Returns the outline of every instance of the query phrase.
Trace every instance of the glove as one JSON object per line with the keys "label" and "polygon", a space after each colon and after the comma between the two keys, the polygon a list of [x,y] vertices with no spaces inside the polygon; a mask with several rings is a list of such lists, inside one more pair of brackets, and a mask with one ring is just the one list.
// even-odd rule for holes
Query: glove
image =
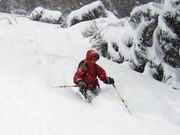
{"label": "glove", "polygon": [[105,81],[104,82],[104,83],[109,84],[114,84],[115,83],[113,78],[109,77],[107,77]]}
{"label": "glove", "polygon": [[81,81],[78,83],[78,87],[81,89],[85,89],[87,87],[86,83],[85,83]]}

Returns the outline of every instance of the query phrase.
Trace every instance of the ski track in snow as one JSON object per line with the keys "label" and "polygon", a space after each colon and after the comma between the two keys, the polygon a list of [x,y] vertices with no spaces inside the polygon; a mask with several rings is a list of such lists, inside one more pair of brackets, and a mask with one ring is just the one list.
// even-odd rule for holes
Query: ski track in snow
{"label": "ski track in snow", "polygon": [[[17,24],[12,25],[4,24],[0,26],[0,63],[1,61],[0,71],[0,134],[5,135],[73,135],[144,135],[178,135],[180,130],[177,125],[180,123],[180,118],[177,116],[180,111],[179,97],[180,95],[178,91],[170,93],[168,88],[162,84],[149,78],[145,78],[137,73],[129,70],[125,67],[118,67],[120,66],[102,58],[99,62],[107,71],[111,75],[115,77],[117,87],[121,94],[132,111],[132,115],[129,114],[112,86],[108,86],[102,83],[102,93],[93,100],[92,104],[84,103],[75,93],[78,88],[52,88],[52,86],[62,85],[66,84],[69,85],[73,84],[72,77],[77,67],[78,62],[85,57],[86,50],[90,48],[88,40],[83,38],[79,31],[75,28],[61,29],[54,25],[36,22],[23,18],[17,18]],[[159,91],[157,89],[165,89]],[[145,81],[142,85],[143,79]]]}

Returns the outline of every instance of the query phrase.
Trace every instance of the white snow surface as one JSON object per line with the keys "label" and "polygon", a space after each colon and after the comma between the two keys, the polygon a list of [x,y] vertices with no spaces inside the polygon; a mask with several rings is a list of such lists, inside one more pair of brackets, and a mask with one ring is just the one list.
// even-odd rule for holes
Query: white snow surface
{"label": "white snow surface", "polygon": [[[86,26],[81,24],[68,28],[61,29],[56,25],[33,21],[23,17],[15,17],[16,23],[11,24],[3,22],[0,26],[0,115],[0,134],[3,135],[179,135],[180,131],[180,91],[171,88],[164,84],[153,79],[146,74],[142,74],[132,71],[126,63],[120,65],[110,61],[101,57],[98,62],[106,71],[108,75],[114,78],[117,91],[111,86],[101,83],[102,93],[93,100],[92,105],[81,100],[75,93],[79,88],[53,88],[54,86],[65,85],[73,85],[73,76],[77,68],[79,61],[85,58],[86,51],[91,48],[90,41],[82,36],[81,31]],[[131,113],[130,115],[116,92],[118,91],[125,101]],[[9,15],[0,13],[0,17],[5,16],[11,18]]]}

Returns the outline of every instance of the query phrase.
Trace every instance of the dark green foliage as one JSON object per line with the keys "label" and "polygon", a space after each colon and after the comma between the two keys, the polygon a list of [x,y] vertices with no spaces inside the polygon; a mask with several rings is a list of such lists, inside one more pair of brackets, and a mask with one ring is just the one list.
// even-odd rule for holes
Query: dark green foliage
{"label": "dark green foliage", "polygon": [[[101,34],[101,32],[97,26],[95,21],[94,21],[90,28],[84,32],[83,31],[83,36],[88,37],[90,37],[90,43],[92,44],[92,48],[96,49],[102,56],[108,58],[106,59],[111,59],[113,61],[118,63],[122,63],[124,60],[124,55],[123,57],[119,51],[119,48],[117,43],[115,42],[113,42],[109,44],[108,45],[107,41],[104,40]],[[111,55],[108,51],[108,46],[110,46],[111,44],[112,48],[116,51],[114,52],[117,52],[119,56],[119,58],[115,58],[112,56]]]}
{"label": "dark green foliage", "polygon": [[148,21],[153,20],[151,19],[157,20],[158,19],[158,15],[160,14],[155,14],[153,17],[151,14],[152,10],[150,9],[148,9],[147,12],[145,12],[141,11],[141,10],[130,16],[130,21],[129,19],[130,23],[134,24],[135,28],[139,23],[141,23],[143,17],[143,20]]}
{"label": "dark green foliage", "polygon": [[141,21],[142,16],[144,19],[145,17],[145,21],[150,21],[152,19],[150,15],[150,11],[152,10],[148,9],[147,12],[140,11],[140,10],[132,15],[130,17],[130,22],[132,22],[136,24],[139,24]]}
{"label": "dark green foliage", "polygon": [[180,61],[179,50],[175,48],[171,48],[167,50],[165,54],[165,57],[164,58],[166,62],[167,62],[174,67],[178,67],[179,69],[180,65]]}
{"label": "dark green foliage", "polygon": [[157,21],[152,21],[149,23],[148,21],[147,24],[144,28],[144,25],[143,28],[141,32],[141,37],[139,39],[139,43],[137,44],[133,44],[137,46],[136,47],[135,53],[136,59],[138,62],[139,63],[135,65],[135,70],[139,72],[143,72],[147,62],[148,62],[148,59],[146,53],[147,47],[151,47],[153,43],[153,35],[155,28],[156,30],[157,25]]}
{"label": "dark green foliage", "polygon": [[62,24],[63,21],[62,16],[61,18],[60,16],[58,20],[54,20],[49,18],[45,18],[42,20],[40,21],[53,24]]}
{"label": "dark green foliage", "polygon": [[[180,48],[180,37],[177,36],[177,37],[170,35],[171,34],[161,29],[158,34],[158,37],[160,46],[164,52],[165,54],[164,60],[172,66],[175,67],[180,67],[180,52],[179,54]],[[180,30],[178,29],[177,29],[178,31]]]}
{"label": "dark green foliage", "polygon": [[114,61],[120,64],[124,62],[124,56],[120,54],[122,53],[119,52],[119,59],[115,60]]}
{"label": "dark green foliage", "polygon": [[127,44],[124,44],[129,48],[131,48],[133,45],[133,38],[131,38],[129,39]]}
{"label": "dark green foliage", "polygon": [[78,16],[74,16],[72,20],[71,21],[71,25],[75,25],[75,24],[79,23],[79,21],[77,17]]}
{"label": "dark green foliage", "polygon": [[[45,9],[41,7],[39,7],[35,9],[31,12],[29,19],[30,17],[32,20],[45,22],[47,23],[58,24],[62,24],[63,22],[63,18],[61,12],[54,11]],[[59,13],[59,17],[57,19],[57,14],[56,17],[54,16],[53,12],[56,12],[56,14]],[[49,12],[49,14],[46,13]]]}
{"label": "dark green foliage", "polygon": [[157,20],[155,20],[153,21],[145,27],[144,28],[142,31],[142,37],[140,38],[140,42],[142,46],[149,47],[151,47],[153,43],[153,35],[155,28],[156,30],[157,24]]}
{"label": "dark green foliage", "polygon": [[100,46],[98,47],[100,48],[96,48],[101,54],[104,58],[105,57],[107,56],[108,44],[107,42],[102,42]]}
{"label": "dark green foliage", "polygon": [[76,16],[74,16],[72,20],[69,21],[71,21],[70,26],[74,25],[80,22],[91,20],[96,19],[102,17],[107,17],[106,10],[105,12],[105,7],[101,5],[100,5],[95,8],[91,10],[86,13],[82,13],[82,15],[81,19]]}
{"label": "dark green foliage", "polygon": [[100,53],[103,57],[107,57],[108,53],[108,43],[104,40],[103,39],[101,35],[99,34],[101,33],[97,34],[97,36],[93,36],[91,39],[92,44],[93,44],[92,48],[95,48],[99,53],[100,51]]}
{"label": "dark green foliage", "polygon": [[36,14],[31,14],[31,18],[36,21],[40,21],[40,19],[42,16],[42,10],[40,13],[36,12]]}
{"label": "dark green foliage", "polygon": [[0,12],[5,12],[10,13],[10,1],[8,0],[1,0],[0,3]]}
{"label": "dark green foliage", "polygon": [[145,11],[139,7],[139,9],[135,12],[132,13],[129,19],[129,22],[135,27],[136,27],[143,21],[141,20],[145,21],[158,20],[159,13],[158,12],[154,12],[152,8],[150,8],[151,7],[153,6],[155,8],[160,9],[161,7],[159,4],[151,2],[151,3],[148,4],[151,6],[148,6],[150,7],[145,10],[147,11]]}
{"label": "dark green foliage", "polygon": [[145,52],[139,51],[135,51],[136,58],[138,62],[138,64],[135,64],[135,71],[141,72],[141,74],[144,70],[146,64],[148,60],[146,57],[147,56],[143,53]]}
{"label": "dark green foliage", "polygon": [[103,17],[107,17],[106,10],[105,12],[105,7],[99,6],[97,8],[92,10],[92,12],[95,18]]}
{"label": "dark green foliage", "polygon": [[[118,54],[119,54],[119,58],[115,58],[112,56],[111,55],[108,51],[105,56],[103,56],[112,61],[120,64],[124,62],[124,57],[125,56],[121,55],[120,51]],[[107,50],[106,49],[106,51],[107,51]]]}
{"label": "dark green foliage", "polygon": [[89,37],[93,37],[91,36],[95,35],[95,33],[100,33],[97,31],[99,31],[98,27],[96,25],[95,20],[91,26],[90,24],[90,28],[89,28],[83,32],[82,33],[83,36],[87,38]]}
{"label": "dark green foliage", "polygon": [[113,49],[117,52],[119,51],[119,48],[115,42],[113,42],[112,45]]}
{"label": "dark green foliage", "polygon": [[142,64],[144,63],[140,64],[141,63],[137,64],[133,63],[132,62],[133,66],[132,68],[134,68],[132,69],[138,72],[143,73],[144,71],[144,70],[146,63]]}
{"label": "dark green foliage", "polygon": [[173,7],[177,8],[178,5],[179,7],[180,3],[180,0],[175,0],[171,3]]}
{"label": "dark green foliage", "polygon": [[163,50],[165,54],[164,59],[167,63],[174,67],[179,68],[180,66],[180,18],[180,10],[179,8],[180,4],[180,0],[175,0],[177,1],[171,1],[171,4],[174,9],[173,11],[167,11],[162,14],[162,17],[165,23],[169,29],[169,30],[161,28],[158,32],[158,38],[161,49]]}
{"label": "dark green foliage", "polygon": [[155,68],[157,72],[153,74],[153,76],[156,80],[161,81],[163,80],[164,72],[163,68],[161,64],[157,65],[159,66],[155,66]]}
{"label": "dark green foliage", "polygon": [[90,37],[90,43],[92,44],[92,48],[95,48],[99,53],[100,51],[100,53],[103,57],[107,57],[108,53],[108,44],[103,38],[101,35],[101,33],[98,27],[97,26],[95,20],[92,25],[91,25],[89,29],[84,32],[83,31],[83,36],[86,37]]}
{"label": "dark green foliage", "polygon": [[178,9],[173,17],[171,12],[168,12],[163,15],[163,16],[166,21],[166,24],[169,25],[167,26],[171,28],[173,32],[174,32],[180,37],[179,33],[180,35],[180,20],[178,19],[180,16],[180,8],[178,12]]}

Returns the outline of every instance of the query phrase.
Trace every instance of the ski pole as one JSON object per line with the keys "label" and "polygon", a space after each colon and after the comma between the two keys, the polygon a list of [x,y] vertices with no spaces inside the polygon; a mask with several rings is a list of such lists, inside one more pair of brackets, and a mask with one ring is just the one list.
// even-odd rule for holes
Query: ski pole
{"label": "ski pole", "polygon": [[126,103],[125,102],[125,101],[120,94],[115,85],[116,84],[112,84],[116,91],[119,97],[123,103],[127,110],[130,115],[131,113]]}
{"label": "ski pole", "polygon": [[79,87],[76,85],[61,85],[59,86],[54,86],[51,88],[60,88],[73,87]]}

